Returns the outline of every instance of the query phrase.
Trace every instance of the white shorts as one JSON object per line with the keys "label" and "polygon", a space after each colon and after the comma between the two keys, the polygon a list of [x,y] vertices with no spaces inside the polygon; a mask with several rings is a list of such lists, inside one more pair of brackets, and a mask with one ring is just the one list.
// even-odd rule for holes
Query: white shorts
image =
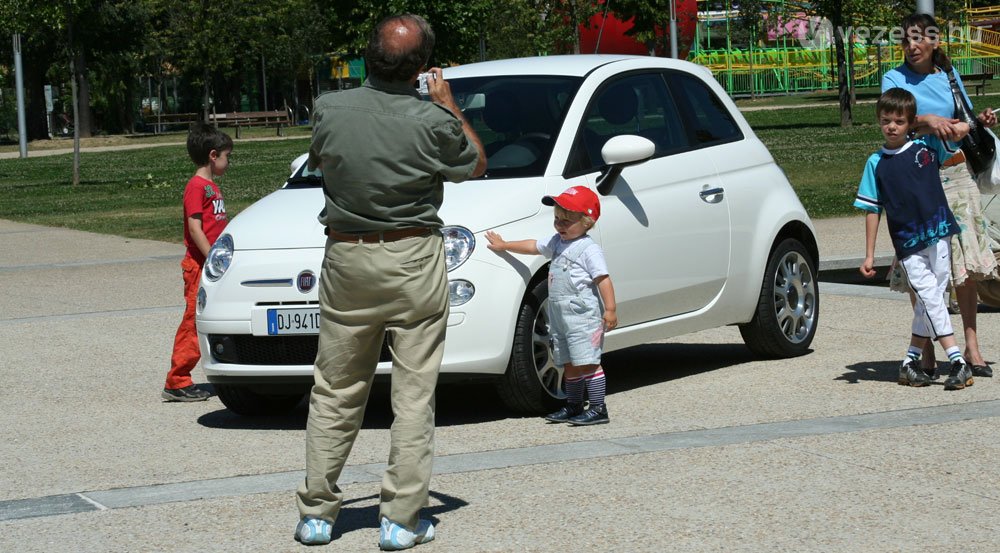
{"label": "white shorts", "polygon": [[921,337],[928,337],[935,340],[953,334],[953,328],[944,297],[951,275],[950,240],[939,240],[937,243],[902,259],[900,263],[910,287],[916,293],[916,301],[914,305],[914,316],[912,324],[912,334]]}

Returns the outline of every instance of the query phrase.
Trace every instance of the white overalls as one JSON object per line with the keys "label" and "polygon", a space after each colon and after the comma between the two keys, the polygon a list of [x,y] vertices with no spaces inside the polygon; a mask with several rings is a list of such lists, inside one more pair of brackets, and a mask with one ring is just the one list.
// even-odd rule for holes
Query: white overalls
{"label": "white overalls", "polygon": [[591,281],[588,286],[578,289],[574,285],[570,276],[570,268],[594,241],[587,235],[575,241],[552,260],[549,268],[548,285],[548,310],[549,326],[555,365],[560,366],[570,363],[577,366],[600,364],[604,336],[602,310],[596,285]]}

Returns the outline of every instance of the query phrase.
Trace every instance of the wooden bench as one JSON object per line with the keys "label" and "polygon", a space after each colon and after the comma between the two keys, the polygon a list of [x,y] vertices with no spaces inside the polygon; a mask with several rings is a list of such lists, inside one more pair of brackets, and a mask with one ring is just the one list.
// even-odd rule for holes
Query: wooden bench
{"label": "wooden bench", "polygon": [[967,87],[970,82],[975,89],[975,95],[983,95],[987,81],[992,80],[994,74],[991,72],[984,72],[982,73],[978,73],[962,74],[961,77],[963,82]]}
{"label": "wooden bench", "polygon": [[159,114],[154,114],[144,118],[144,124],[152,128],[154,134],[162,132],[167,128],[180,126],[186,129],[190,124],[201,120],[201,114],[195,113],[163,113]]}
{"label": "wooden bench", "polygon": [[241,129],[244,127],[261,126],[273,126],[277,128],[277,136],[284,136],[284,128],[290,125],[291,121],[290,117],[287,111],[283,110],[275,111],[239,112],[221,113],[209,114],[210,121],[220,126],[232,126],[236,127],[236,138],[241,138]]}

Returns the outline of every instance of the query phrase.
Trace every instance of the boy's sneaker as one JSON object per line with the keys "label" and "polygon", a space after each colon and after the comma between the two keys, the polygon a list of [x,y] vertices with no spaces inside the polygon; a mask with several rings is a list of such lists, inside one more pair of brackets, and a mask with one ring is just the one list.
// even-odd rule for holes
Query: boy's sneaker
{"label": "boy's sneaker", "polygon": [[332,539],[332,527],[331,523],[323,519],[312,517],[306,517],[297,524],[294,536],[296,540],[305,545],[322,545],[329,544]]}
{"label": "boy's sneaker", "polygon": [[415,533],[385,517],[381,517],[379,546],[381,550],[393,551],[406,549],[432,541],[435,535],[434,525],[428,520],[419,519]]}
{"label": "boy's sneaker", "polygon": [[948,377],[944,383],[945,390],[960,390],[973,385],[973,375],[970,368],[965,362],[959,360],[952,363],[950,372]]}
{"label": "boy's sneaker", "polygon": [[544,419],[553,422],[565,422],[571,418],[583,413],[583,403],[569,403],[557,411],[544,416]]}
{"label": "boy's sneaker", "polygon": [[602,404],[590,408],[578,415],[569,419],[567,422],[572,425],[591,425],[608,423],[610,419],[607,410],[606,404]]}
{"label": "boy's sneaker", "polygon": [[172,389],[164,388],[160,397],[169,402],[190,402],[207,400],[212,395],[208,392],[200,389],[193,384],[186,387],[177,389]]}
{"label": "boy's sneaker", "polygon": [[932,381],[938,380],[939,376],[937,372],[936,367],[925,367],[921,369],[928,377]]}
{"label": "boy's sneaker", "polygon": [[929,386],[931,379],[919,366],[919,361],[915,360],[909,360],[901,365],[899,371],[898,384],[914,387],[920,387]]}

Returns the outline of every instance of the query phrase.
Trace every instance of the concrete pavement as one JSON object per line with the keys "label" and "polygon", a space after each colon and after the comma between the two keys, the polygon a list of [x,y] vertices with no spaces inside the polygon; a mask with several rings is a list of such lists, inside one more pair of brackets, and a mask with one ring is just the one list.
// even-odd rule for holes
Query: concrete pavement
{"label": "concrete pavement", "polygon": [[[602,549],[609,551],[991,551],[1000,547],[997,517],[1000,483],[995,467],[999,441],[1000,388],[987,378],[965,391],[947,393],[939,384],[916,390],[895,385],[895,370],[908,338],[909,305],[904,296],[876,288],[822,283],[820,327],[810,355],[790,360],[760,361],[749,355],[735,328],[725,327],[609,354],[605,359],[612,424],[590,428],[572,428],[506,414],[485,385],[451,385],[440,388],[436,471],[429,514],[439,521],[439,538],[419,551],[536,551]],[[290,537],[296,520],[292,490],[302,474],[305,406],[287,416],[261,420],[234,417],[215,399],[199,404],[162,404],[158,398],[180,312],[179,246],[0,221],[0,378],[0,551],[301,551]],[[387,452],[390,415],[385,393],[377,390],[345,475],[346,502],[331,550],[375,551],[378,480]],[[861,218],[817,220],[822,266],[836,260],[849,266],[864,249]],[[994,361],[1000,337],[1000,314],[986,311],[979,317],[986,357]]]}

